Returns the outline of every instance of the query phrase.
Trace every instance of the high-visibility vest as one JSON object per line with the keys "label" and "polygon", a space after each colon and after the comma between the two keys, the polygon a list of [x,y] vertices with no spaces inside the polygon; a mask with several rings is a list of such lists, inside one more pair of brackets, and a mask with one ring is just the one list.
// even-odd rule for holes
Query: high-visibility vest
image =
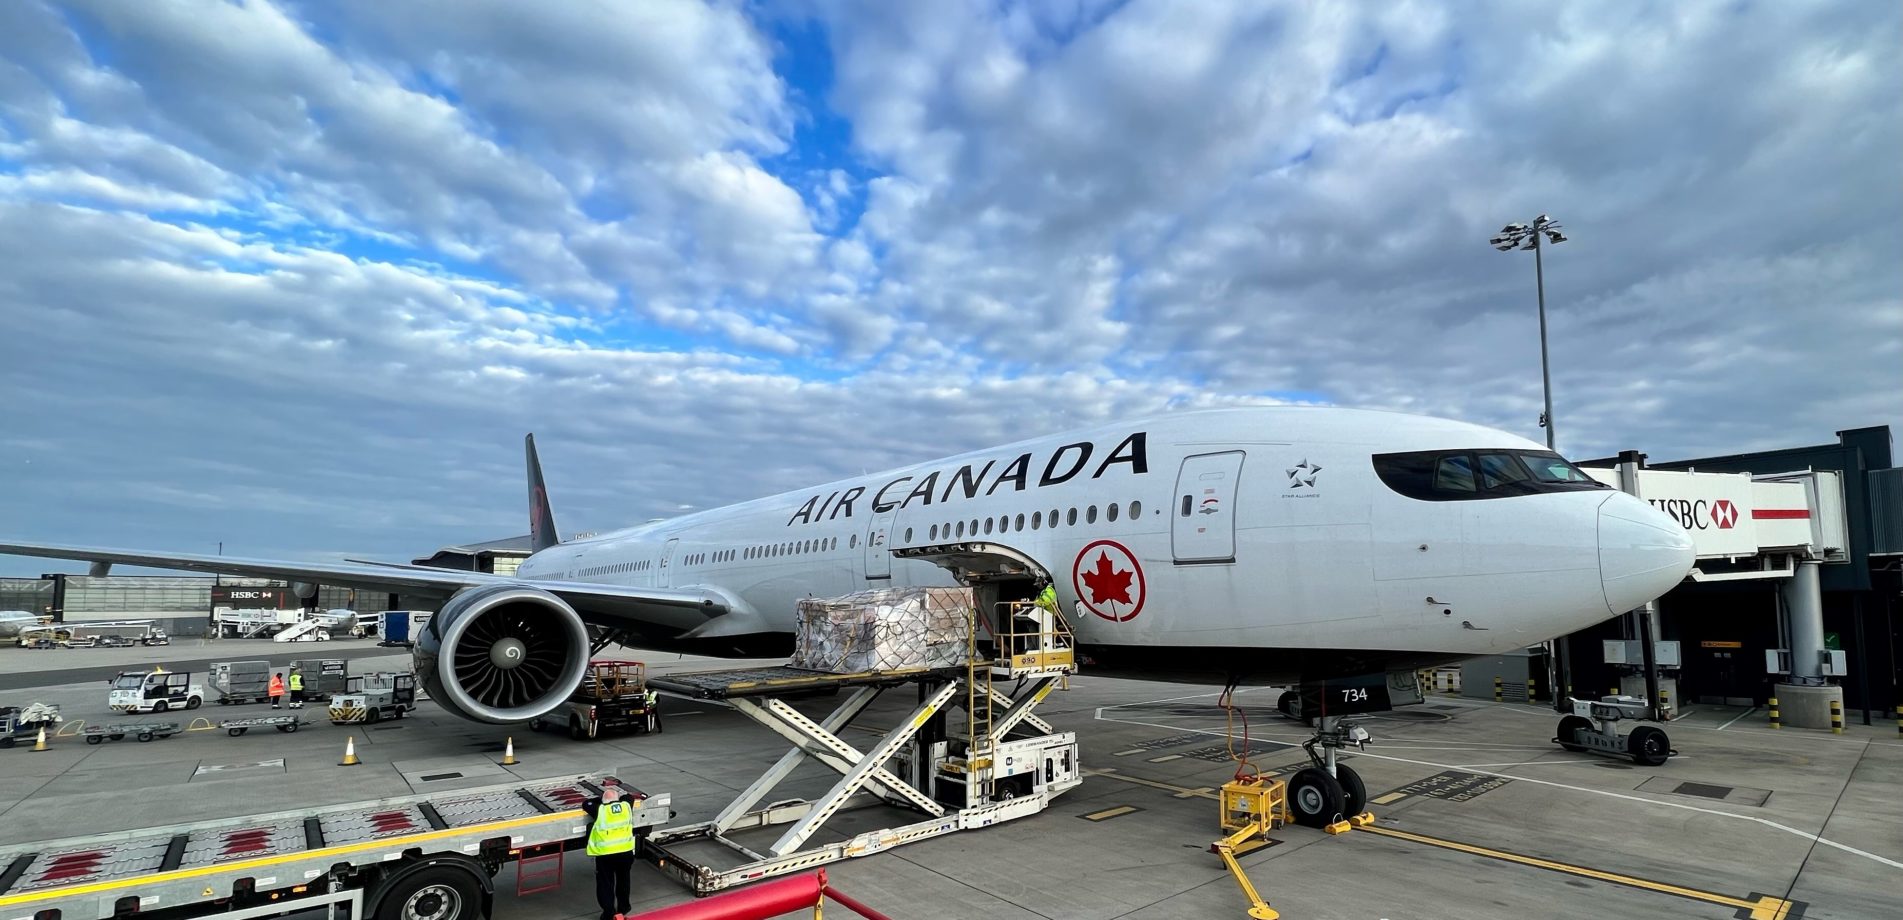
{"label": "high-visibility vest", "polygon": [[285,686],[282,677],[274,674],[270,682],[268,692],[270,696],[280,696],[284,694],[285,690]]}
{"label": "high-visibility vest", "polygon": [[587,855],[592,857],[619,853],[632,852],[635,844],[632,826],[632,807],[626,800],[610,803],[605,803],[598,808],[596,819],[590,831],[586,849]]}
{"label": "high-visibility vest", "polygon": [[644,706],[648,708],[653,708],[658,706],[658,692],[653,690],[646,690],[643,695]]}
{"label": "high-visibility vest", "polygon": [[1058,608],[1057,596],[1054,585],[1046,585],[1034,601],[1035,605],[1051,611],[1055,613]]}
{"label": "high-visibility vest", "polygon": [[303,689],[303,679],[301,673],[294,672],[290,675],[289,682],[289,689],[295,692],[301,692]]}

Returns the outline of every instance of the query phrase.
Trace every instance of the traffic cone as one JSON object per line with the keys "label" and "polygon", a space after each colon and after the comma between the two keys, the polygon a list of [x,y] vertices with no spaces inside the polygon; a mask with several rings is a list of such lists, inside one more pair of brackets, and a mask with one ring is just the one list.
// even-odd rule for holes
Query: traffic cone
{"label": "traffic cone", "polygon": [[518,764],[519,762],[514,753],[512,736],[507,738],[505,749],[505,753],[500,765],[509,766]]}
{"label": "traffic cone", "polygon": [[45,726],[41,725],[39,728],[36,741],[31,750],[37,752],[50,750],[48,745]]}
{"label": "traffic cone", "polygon": [[354,736],[348,738],[344,757],[339,766],[349,766],[360,765],[361,762],[354,751]]}

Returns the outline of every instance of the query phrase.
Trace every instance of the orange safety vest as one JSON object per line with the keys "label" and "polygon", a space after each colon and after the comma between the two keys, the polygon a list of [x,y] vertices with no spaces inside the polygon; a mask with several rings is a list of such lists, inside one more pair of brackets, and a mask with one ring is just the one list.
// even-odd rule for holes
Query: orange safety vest
{"label": "orange safety vest", "polygon": [[270,682],[268,692],[270,696],[282,696],[285,692],[285,686],[281,676],[274,675]]}

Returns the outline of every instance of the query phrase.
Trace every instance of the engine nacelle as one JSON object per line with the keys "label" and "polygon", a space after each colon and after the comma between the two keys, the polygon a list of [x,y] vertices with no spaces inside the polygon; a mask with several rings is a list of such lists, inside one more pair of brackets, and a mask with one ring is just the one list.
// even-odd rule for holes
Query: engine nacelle
{"label": "engine nacelle", "polygon": [[537,588],[518,585],[496,585],[469,589],[455,596],[433,615],[414,641],[414,657],[420,679],[434,701],[465,719],[491,723],[511,723],[540,716],[558,707],[582,681],[591,653],[590,633],[575,610],[557,596]]}

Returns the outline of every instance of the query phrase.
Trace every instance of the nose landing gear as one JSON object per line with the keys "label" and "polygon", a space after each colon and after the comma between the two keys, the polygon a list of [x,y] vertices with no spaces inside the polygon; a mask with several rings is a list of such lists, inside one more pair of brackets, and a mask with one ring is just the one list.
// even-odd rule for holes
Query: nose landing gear
{"label": "nose landing gear", "polygon": [[1373,823],[1372,815],[1366,811],[1368,797],[1365,786],[1358,773],[1338,759],[1339,750],[1350,745],[1363,750],[1371,737],[1367,730],[1339,716],[1318,717],[1317,734],[1302,746],[1314,765],[1297,772],[1288,783],[1288,799],[1297,824],[1341,834],[1358,824]]}

